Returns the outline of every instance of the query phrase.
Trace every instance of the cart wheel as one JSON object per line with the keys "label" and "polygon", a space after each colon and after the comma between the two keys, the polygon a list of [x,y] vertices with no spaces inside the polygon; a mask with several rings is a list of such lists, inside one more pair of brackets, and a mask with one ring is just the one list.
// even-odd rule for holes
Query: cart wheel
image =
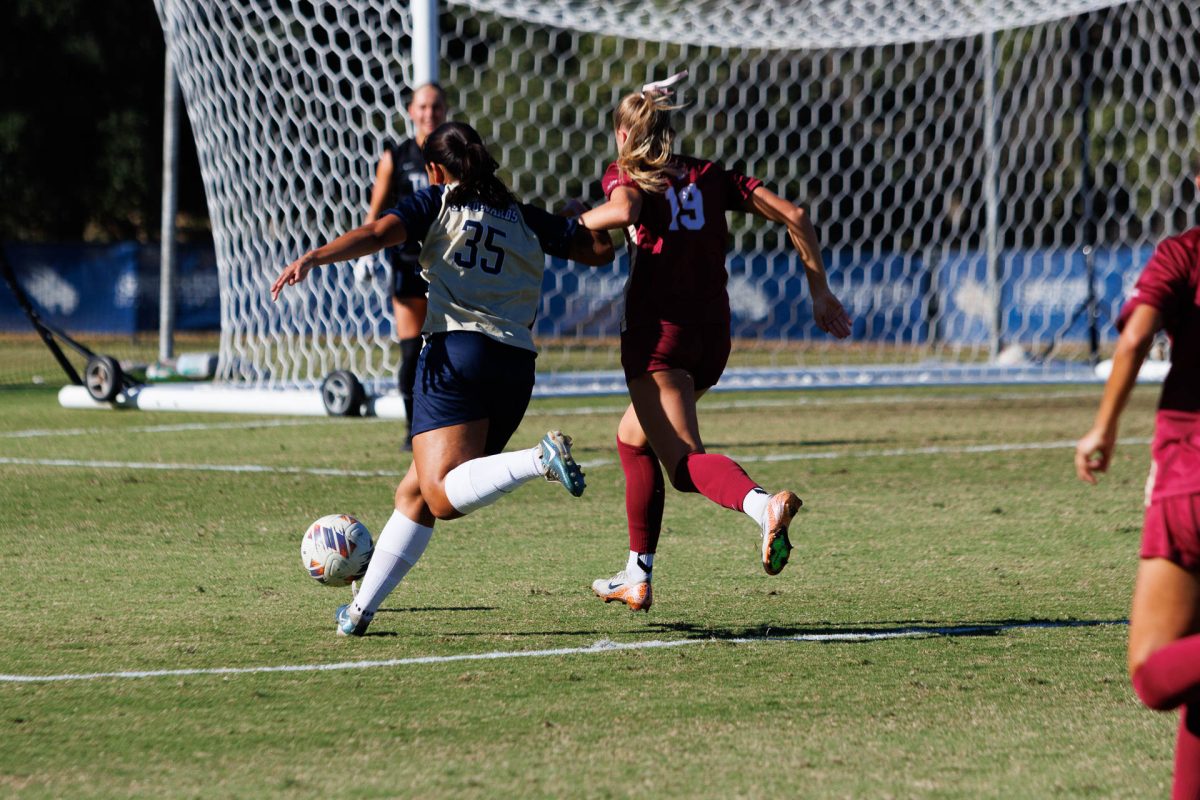
{"label": "cart wheel", "polygon": [[112,402],[122,389],[123,379],[123,373],[117,361],[111,357],[100,355],[93,355],[88,358],[84,373],[84,381],[85,387],[91,397],[100,402]]}
{"label": "cart wheel", "polygon": [[360,416],[363,404],[366,398],[365,391],[361,383],[353,373],[347,370],[338,370],[329,374],[322,383],[321,390],[322,401],[327,413],[331,416]]}

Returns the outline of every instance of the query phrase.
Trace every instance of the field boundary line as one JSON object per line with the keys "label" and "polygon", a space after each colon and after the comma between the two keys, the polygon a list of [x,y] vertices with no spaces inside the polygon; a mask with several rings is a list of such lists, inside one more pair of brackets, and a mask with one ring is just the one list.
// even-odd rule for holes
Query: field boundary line
{"label": "field boundary line", "polygon": [[13,439],[59,437],[112,434],[125,435],[132,433],[173,433],[178,432],[292,427],[316,424],[322,421],[318,419],[282,419],[268,420],[210,423],[180,423],[122,428],[29,429],[24,430],[0,432],[0,438]]}
{"label": "field boundary line", "polygon": [[847,643],[914,638],[939,638],[961,636],[992,635],[1015,630],[1126,626],[1128,620],[1064,620],[942,626],[916,626],[883,630],[798,634],[790,636],[715,637],[669,640],[653,640],[622,643],[604,639],[587,646],[523,651],[496,651],[438,656],[421,656],[380,660],[339,662],[326,664],[201,668],[36,675],[0,674],[0,683],[38,683],[196,676],[337,671],[522,658],[542,658],[670,648],[710,644]]}
{"label": "field boundary line", "polygon": [[339,477],[384,477],[393,478],[400,477],[405,473],[393,470],[351,470],[331,468],[303,467],[283,467],[263,465],[195,464],[167,462],[126,462],[106,460],[48,459],[0,457],[0,465],[38,466],[99,469],[135,469],[165,471],[190,471],[236,473],[294,474]]}
{"label": "field boundary line", "polygon": [[[331,468],[270,466],[264,465],[209,464],[72,459],[44,459],[20,457],[0,457],[0,465],[103,469],[139,469],[143,470],[312,475],[330,477],[402,477],[405,472],[394,470],[351,470]],[[768,463],[796,461],[902,457],[932,455],[975,454],[1064,449],[1075,448],[1075,439],[1046,442],[1014,443],[834,451],[747,455],[728,453],[729,457],[741,463]],[[619,463],[614,459],[594,459],[580,462],[584,468],[608,467]],[[1118,439],[1120,446],[1146,445],[1152,441],[1148,436]]]}

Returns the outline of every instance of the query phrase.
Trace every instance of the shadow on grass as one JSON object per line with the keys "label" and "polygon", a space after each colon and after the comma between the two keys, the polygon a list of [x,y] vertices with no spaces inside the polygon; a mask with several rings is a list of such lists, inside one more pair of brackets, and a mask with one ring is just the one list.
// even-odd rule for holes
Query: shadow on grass
{"label": "shadow on grass", "polygon": [[796,626],[764,625],[743,627],[698,625],[686,622],[648,623],[646,629],[659,633],[671,632],[698,639],[728,639],[811,638],[822,641],[868,641],[874,638],[970,636],[994,636],[1009,631],[1023,629],[1078,628],[1127,625],[1127,619],[1109,619],[1081,620],[1077,619],[1011,618],[999,620],[954,621],[907,620],[853,624],[828,623],[821,625]]}
{"label": "shadow on grass", "polygon": [[[1014,619],[951,622],[947,621],[907,620],[850,624],[830,623],[802,626],[769,625],[747,626],[721,626],[703,625],[686,622],[648,622],[639,629],[633,628],[622,633],[681,634],[683,639],[722,640],[809,639],[820,642],[854,642],[896,638],[992,636],[1020,629],[1079,628],[1128,625],[1125,619],[1080,620],[1076,619],[1012,618]],[[495,631],[439,631],[437,636],[449,638],[495,637],[604,636],[614,634],[613,630],[561,630]]]}
{"label": "shadow on grass", "polygon": [[498,607],[486,606],[466,606],[454,607],[452,606],[442,607],[430,606],[432,607],[381,608],[376,611],[377,614],[421,612],[465,612],[488,611],[495,611]]}

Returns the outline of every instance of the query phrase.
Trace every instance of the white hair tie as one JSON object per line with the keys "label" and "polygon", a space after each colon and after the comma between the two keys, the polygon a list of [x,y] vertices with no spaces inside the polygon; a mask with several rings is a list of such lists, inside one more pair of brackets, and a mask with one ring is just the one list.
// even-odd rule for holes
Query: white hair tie
{"label": "white hair tie", "polygon": [[674,93],[671,87],[680,82],[688,76],[688,71],[684,70],[663,80],[645,84],[640,91],[643,98],[649,93],[661,93],[669,97]]}

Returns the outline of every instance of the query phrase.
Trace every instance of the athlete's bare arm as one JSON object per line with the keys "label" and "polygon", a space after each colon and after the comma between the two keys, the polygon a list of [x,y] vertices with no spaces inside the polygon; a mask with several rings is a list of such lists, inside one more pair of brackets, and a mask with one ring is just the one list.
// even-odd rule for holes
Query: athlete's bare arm
{"label": "athlete's bare arm", "polygon": [[580,215],[580,224],[590,230],[606,230],[623,229],[639,220],[642,203],[642,194],[637,189],[627,186],[619,186],[613,190],[608,201]]}
{"label": "athlete's bare arm", "polygon": [[1163,327],[1162,313],[1150,305],[1140,305],[1133,310],[1123,328],[1117,343],[1112,367],[1093,426],[1078,442],[1075,455],[1075,467],[1079,478],[1093,484],[1097,483],[1095,473],[1107,471],[1115,446],[1120,415],[1126,404],[1142,365],[1152,345],[1155,333]]}
{"label": "athlete's bare arm", "polygon": [[302,282],[315,267],[367,255],[404,242],[407,237],[406,225],[397,215],[390,214],[377,221],[365,224],[320,247],[306,253],[283,270],[272,285],[272,301],[276,300],[284,287]]}
{"label": "athlete's bare arm", "polygon": [[775,222],[783,223],[787,228],[789,237],[799,253],[805,268],[806,277],[813,300],[814,319],[821,329],[843,339],[851,334],[851,320],[839,301],[829,288],[824,264],[815,230],[805,210],[778,196],[763,186],[758,186],[745,204],[748,212]]}

